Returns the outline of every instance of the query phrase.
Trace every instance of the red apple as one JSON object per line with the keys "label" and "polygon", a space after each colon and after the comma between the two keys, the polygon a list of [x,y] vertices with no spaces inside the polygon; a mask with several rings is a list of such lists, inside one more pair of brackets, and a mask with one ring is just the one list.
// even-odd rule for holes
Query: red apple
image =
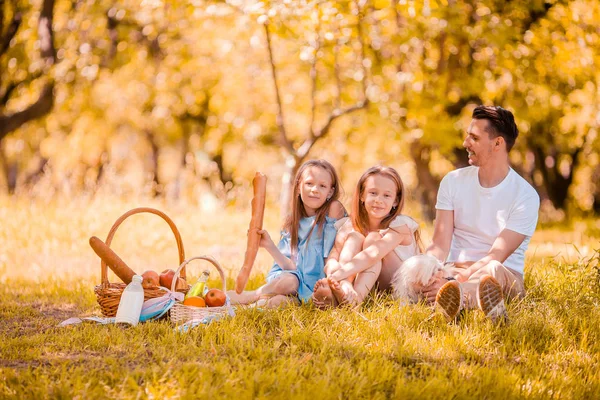
{"label": "red apple", "polygon": [[142,281],[142,285],[145,289],[158,287],[160,283],[160,279],[158,273],[154,271],[150,270],[149,270],[147,271],[146,271],[141,275],[143,279]]}
{"label": "red apple", "polygon": [[160,286],[166,287],[170,290],[172,286],[172,282],[175,274],[175,271],[171,269],[166,269],[161,273],[159,278]]}
{"label": "red apple", "polygon": [[226,300],[226,296],[224,292],[218,289],[210,289],[206,294],[204,297],[205,299],[206,305],[209,307],[217,307],[222,306],[225,304]]}

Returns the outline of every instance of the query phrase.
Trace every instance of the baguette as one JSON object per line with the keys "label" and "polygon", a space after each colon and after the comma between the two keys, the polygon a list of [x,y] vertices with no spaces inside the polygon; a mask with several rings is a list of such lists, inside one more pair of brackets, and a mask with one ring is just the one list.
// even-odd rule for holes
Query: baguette
{"label": "baguette", "polygon": [[235,289],[238,294],[242,292],[246,285],[258,251],[261,236],[257,231],[262,229],[263,224],[266,194],[266,187],[267,179],[264,174],[257,172],[253,180],[253,184],[254,196],[252,200],[252,216],[249,226],[246,251],[243,265],[240,271],[236,281]]}
{"label": "baguette", "polygon": [[124,283],[128,284],[132,281],[132,277],[136,274],[133,270],[127,266],[123,260],[107,245],[100,239],[94,236],[92,236],[89,240],[90,245],[94,251],[100,258]]}

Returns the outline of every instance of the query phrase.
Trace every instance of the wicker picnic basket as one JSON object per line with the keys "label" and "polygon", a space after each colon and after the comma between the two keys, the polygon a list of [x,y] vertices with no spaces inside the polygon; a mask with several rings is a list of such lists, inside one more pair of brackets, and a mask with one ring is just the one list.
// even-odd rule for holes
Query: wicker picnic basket
{"label": "wicker picnic basket", "polygon": [[[184,305],[180,302],[175,303],[170,310],[170,318],[173,323],[184,323],[193,320],[201,320],[206,317],[219,315],[232,314],[232,310],[228,297],[225,304],[226,305],[218,307],[199,307]],[[205,260],[212,264],[218,271],[222,284],[221,290],[226,294],[226,282],[223,270],[219,263],[212,256],[198,256],[187,259],[183,262],[176,271],[173,280],[173,287],[175,284],[175,279],[190,261],[195,260]]]}
{"label": "wicker picnic basket", "polygon": [[[101,283],[94,288],[95,293],[103,315],[106,317],[115,317],[122,293],[127,285],[124,283],[110,283],[108,280],[108,269],[105,262],[101,260]],[[125,219],[132,215],[142,213],[148,213],[157,215],[167,222],[171,229],[175,237],[178,249],[180,267],[177,271],[177,275],[185,279],[186,275],[185,267],[183,263],[185,259],[184,249],[180,233],[172,220],[164,213],[156,209],[143,207],[130,210],[121,216],[113,225],[108,235],[105,243],[109,247],[118,228]],[[144,301],[165,295],[165,290],[157,287],[144,289]],[[178,292],[187,293],[190,287],[187,283],[185,287],[177,290]],[[174,277],[173,284],[177,281]]]}

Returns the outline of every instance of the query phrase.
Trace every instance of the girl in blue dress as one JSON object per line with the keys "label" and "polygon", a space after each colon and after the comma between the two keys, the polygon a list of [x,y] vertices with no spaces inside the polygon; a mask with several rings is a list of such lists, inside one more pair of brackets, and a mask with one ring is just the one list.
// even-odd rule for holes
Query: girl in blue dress
{"label": "girl in blue dress", "polygon": [[324,160],[309,160],[302,165],[296,174],[293,185],[292,209],[283,227],[280,242],[276,246],[266,230],[258,230],[261,235],[260,246],[268,251],[275,261],[267,277],[267,283],[256,290],[239,293],[229,290],[228,295],[233,304],[251,304],[263,299],[266,307],[274,307],[290,303],[297,303],[310,300],[316,282],[324,277],[325,260],[333,246],[336,234],[335,222],[346,215],[344,207],[338,199],[340,194],[339,180],[336,171],[330,163]]}

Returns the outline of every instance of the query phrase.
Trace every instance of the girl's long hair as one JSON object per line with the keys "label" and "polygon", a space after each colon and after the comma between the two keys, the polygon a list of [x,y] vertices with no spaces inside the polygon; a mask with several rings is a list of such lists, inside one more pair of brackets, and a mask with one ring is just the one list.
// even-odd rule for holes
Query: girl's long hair
{"label": "girl's long hair", "polygon": [[321,159],[307,161],[301,165],[296,174],[293,183],[293,189],[291,211],[284,224],[283,229],[289,232],[291,237],[291,249],[293,259],[297,253],[298,243],[298,232],[301,219],[308,216],[300,195],[300,185],[305,171],[311,167],[318,167],[328,172],[331,176],[333,192],[329,199],[316,211],[315,222],[309,233],[308,238],[316,225],[321,233],[332,202],[339,199],[341,190],[338,176],[334,168],[328,161]]}
{"label": "girl's long hair", "polygon": [[[380,229],[384,229],[388,228],[391,221],[401,213],[404,205],[405,191],[402,179],[396,170],[391,167],[375,166],[368,169],[361,177],[358,182],[356,190],[353,197],[352,206],[352,222],[354,229],[366,236],[369,232],[369,226],[368,215],[364,203],[361,199],[364,191],[365,183],[368,177],[375,175],[381,175],[391,179],[396,183],[396,198],[397,206],[391,210],[389,214],[381,221]],[[424,249],[419,229],[416,229],[413,234],[415,242],[418,248],[420,253],[423,253]]]}
{"label": "girl's long hair", "polygon": [[367,212],[364,203],[361,199],[363,196],[366,181],[370,176],[377,175],[381,175],[390,179],[396,184],[396,198],[397,206],[393,207],[388,215],[381,221],[380,229],[385,229],[389,227],[390,222],[400,214],[404,204],[404,185],[397,171],[393,167],[375,166],[370,168],[360,177],[353,197],[352,206],[352,223],[355,230],[366,236],[369,232],[369,221]]}

